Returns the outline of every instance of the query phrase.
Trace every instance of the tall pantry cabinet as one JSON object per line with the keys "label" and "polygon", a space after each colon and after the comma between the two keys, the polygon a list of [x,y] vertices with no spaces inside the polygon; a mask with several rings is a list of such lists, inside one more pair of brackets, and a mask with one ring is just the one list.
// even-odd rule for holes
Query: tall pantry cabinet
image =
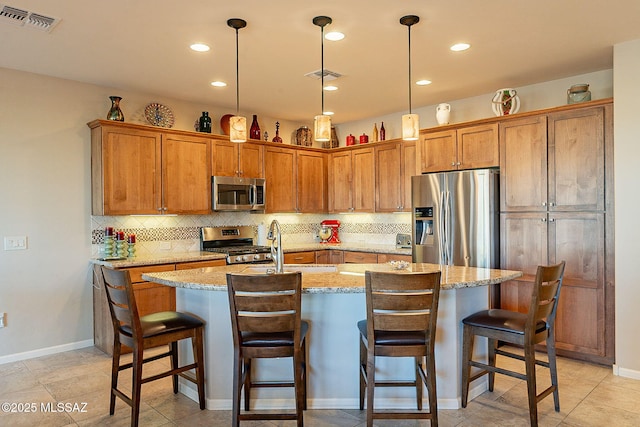
{"label": "tall pantry cabinet", "polygon": [[501,284],[500,303],[502,308],[524,312],[528,310],[537,265],[567,261],[556,322],[556,341],[559,354],[605,364],[612,364],[614,360],[613,171],[612,102],[581,107],[568,108],[501,122],[499,128],[501,180],[501,268],[524,271],[524,276],[519,279]]}

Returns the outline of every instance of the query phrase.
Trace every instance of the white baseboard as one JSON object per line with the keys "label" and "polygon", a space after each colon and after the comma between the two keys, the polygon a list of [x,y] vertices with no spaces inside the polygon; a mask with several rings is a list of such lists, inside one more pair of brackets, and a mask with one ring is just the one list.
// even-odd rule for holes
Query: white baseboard
{"label": "white baseboard", "polygon": [[71,343],[23,352],[4,356],[0,356],[0,365],[13,362],[30,359],[53,354],[89,347],[94,346],[94,340],[92,339]]}
{"label": "white baseboard", "polygon": [[613,374],[619,376],[633,379],[640,380],[640,371],[625,368],[621,368],[621,367],[615,364],[613,366]]}
{"label": "white baseboard", "polygon": [[[359,399],[309,399],[308,404],[308,409],[359,409]],[[257,410],[290,409],[295,409],[294,403],[293,399],[266,399],[262,399],[252,400],[255,405],[252,409]],[[415,409],[415,399],[409,398],[404,399],[376,399],[375,406],[379,405],[387,409]],[[209,410],[230,410],[232,407],[232,399],[206,399],[206,408]],[[438,399],[438,409],[460,409],[460,404],[459,399]],[[181,382],[179,391],[186,396],[197,402],[198,400],[197,390],[189,385]],[[470,391],[470,399],[482,393],[481,387],[476,387]],[[424,402],[425,408],[429,406],[426,398]]]}

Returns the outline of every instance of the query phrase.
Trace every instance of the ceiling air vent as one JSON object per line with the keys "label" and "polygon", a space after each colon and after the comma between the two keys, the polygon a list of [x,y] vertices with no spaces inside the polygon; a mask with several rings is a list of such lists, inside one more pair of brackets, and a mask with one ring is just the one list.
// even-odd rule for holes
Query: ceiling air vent
{"label": "ceiling air vent", "polygon": [[[324,71],[324,79],[325,81],[329,81],[337,79],[343,75],[326,69]],[[317,70],[312,72],[305,74],[305,76],[313,78],[319,80],[322,78],[322,70]]]}
{"label": "ceiling air vent", "polygon": [[0,22],[11,23],[15,25],[31,28],[34,28],[42,31],[49,32],[60,22],[60,19],[55,18],[36,13],[31,12],[5,5],[0,5]]}

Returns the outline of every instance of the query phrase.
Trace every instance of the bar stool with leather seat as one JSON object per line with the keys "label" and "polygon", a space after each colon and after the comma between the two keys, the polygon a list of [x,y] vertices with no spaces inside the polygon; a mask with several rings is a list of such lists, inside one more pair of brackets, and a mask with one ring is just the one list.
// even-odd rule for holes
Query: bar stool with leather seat
{"label": "bar stool with leather seat", "polygon": [[[286,272],[274,274],[227,274],[227,280],[234,348],[232,425],[238,427],[241,420],[296,420],[298,426],[303,426],[303,411],[306,407],[306,337],[309,326],[307,321],[301,320],[301,272]],[[295,387],[295,413],[287,412],[251,412],[250,399],[251,389],[260,387]],[[252,377],[252,359],[271,358],[281,358],[291,356],[293,363],[293,377],[291,381],[255,381]],[[240,411],[241,394],[244,387],[244,412]]]}
{"label": "bar stool with leather seat", "polygon": [[[129,272],[125,270],[115,270],[102,266],[102,276],[114,330],[114,338],[110,400],[110,415],[114,415],[116,395],[132,407],[131,426],[137,427],[140,409],[141,388],[142,384],[169,376],[173,376],[173,392],[178,394],[178,375],[197,384],[200,410],[205,409],[203,338],[204,324],[202,320],[188,314],[172,311],[159,312],[139,317]],[[178,367],[178,340],[191,338],[194,358],[194,363]],[[143,378],[143,364],[160,359],[169,357],[171,361],[171,370]],[[118,372],[132,367],[133,380],[131,398],[118,388]],[[133,363],[120,364],[122,344],[133,349]],[[168,351],[144,359],[144,350],[168,344]],[[195,378],[187,375],[186,371],[195,369]]]}
{"label": "bar stool with leather seat", "polygon": [[[550,394],[553,394],[555,411],[560,412],[559,401],[554,326],[565,266],[565,261],[558,264],[547,266],[538,266],[528,313],[522,313],[499,309],[482,310],[463,319],[463,361],[461,381],[462,389],[462,408],[467,406],[469,383],[485,374],[489,375],[489,390],[493,392],[495,372],[527,381],[528,403],[531,426],[538,426],[537,403]],[[472,360],[472,353],[475,336],[488,337],[488,364]],[[524,361],[526,374],[510,371],[496,366],[496,354]],[[538,395],[536,386],[536,364],[550,369],[551,385]],[[524,350],[524,356],[497,348],[498,341],[522,346]],[[536,359],[535,344],[546,342],[548,362]],[[482,369],[471,376],[471,366]]]}
{"label": "bar stool with leather seat", "polygon": [[[432,426],[438,426],[436,386],[436,377],[434,353],[436,325],[440,287],[441,272],[426,272],[400,273],[367,271],[365,274],[367,319],[356,323],[360,333],[360,410],[364,408],[366,390],[366,408],[367,426],[372,427],[374,419],[429,419]],[[416,389],[417,410],[412,411],[388,410],[374,410],[374,391],[376,387],[408,387]],[[415,361],[415,378],[411,380],[375,381],[376,357],[413,357]],[[422,411],[422,405],[423,383],[428,391],[429,411]],[[426,373],[424,362],[426,358]]]}

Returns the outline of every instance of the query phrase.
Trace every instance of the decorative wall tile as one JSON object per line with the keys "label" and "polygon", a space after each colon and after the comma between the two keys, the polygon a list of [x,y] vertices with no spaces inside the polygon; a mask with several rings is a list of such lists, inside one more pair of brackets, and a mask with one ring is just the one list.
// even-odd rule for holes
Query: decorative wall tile
{"label": "decorative wall tile", "polygon": [[409,213],[395,214],[356,214],[334,215],[310,214],[283,214],[273,215],[244,212],[222,212],[204,216],[197,215],[175,216],[91,216],[91,239],[93,256],[98,256],[101,245],[104,241],[104,228],[110,226],[119,231],[136,235],[136,249],[138,253],[154,253],[170,251],[174,252],[197,251],[200,247],[200,228],[215,226],[253,226],[256,233],[256,243],[265,241],[266,232],[273,219],[277,219],[281,227],[283,243],[307,243],[320,241],[317,234],[324,219],[336,219],[340,221],[339,235],[342,242],[374,242],[378,244],[395,244],[395,237],[397,233],[411,234],[411,217]]}

